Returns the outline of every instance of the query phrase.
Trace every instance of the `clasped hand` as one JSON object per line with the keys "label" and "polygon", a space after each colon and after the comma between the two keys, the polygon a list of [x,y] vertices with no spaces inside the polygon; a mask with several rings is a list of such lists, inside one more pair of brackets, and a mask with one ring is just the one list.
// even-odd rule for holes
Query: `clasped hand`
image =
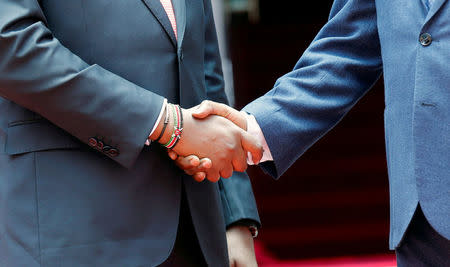
{"label": "clasped hand", "polygon": [[238,111],[223,104],[216,103],[211,101],[205,101],[198,106],[187,110],[183,110],[184,126],[182,137],[174,149],[168,151],[170,158],[175,160],[176,164],[188,174],[193,176],[196,181],[203,181],[205,178],[212,182],[217,182],[221,177],[226,178],[230,177],[234,171],[244,172],[247,167],[247,151],[251,154],[254,162],[257,163],[262,158],[263,152],[262,147],[255,138],[246,132],[246,117]]}

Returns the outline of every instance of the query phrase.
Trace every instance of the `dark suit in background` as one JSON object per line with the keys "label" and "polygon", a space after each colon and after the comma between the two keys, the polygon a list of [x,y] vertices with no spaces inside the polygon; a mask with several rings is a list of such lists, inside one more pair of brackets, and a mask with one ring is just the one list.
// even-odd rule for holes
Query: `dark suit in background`
{"label": "dark suit in background", "polygon": [[[0,266],[152,266],[162,263],[169,255],[176,238],[181,202],[185,200],[205,262],[214,266],[227,266],[225,225],[246,218],[258,221],[258,217],[250,185],[245,174],[235,174],[231,181],[217,183],[197,183],[184,176],[168,158],[164,150],[158,144],[142,147],[160,112],[164,97],[187,108],[207,98],[225,103],[218,48],[209,0],[173,0],[178,29],[178,41],[176,40],[165,11],[158,0],[108,1],[10,0],[0,1],[0,121]],[[183,187],[186,199],[181,199]]]}

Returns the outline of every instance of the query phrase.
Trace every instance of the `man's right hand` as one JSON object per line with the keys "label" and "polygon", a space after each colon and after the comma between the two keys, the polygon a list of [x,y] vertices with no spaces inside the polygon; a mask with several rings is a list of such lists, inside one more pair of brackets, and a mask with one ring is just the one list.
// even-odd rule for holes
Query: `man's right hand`
{"label": "man's right hand", "polygon": [[[197,106],[190,109],[194,118],[200,119],[204,119],[214,115],[220,116],[232,122],[243,130],[247,131],[247,121],[246,114],[224,104],[219,103],[207,100],[206,100]],[[196,181],[200,182],[204,180],[207,176],[208,169],[215,163],[208,158],[203,158],[197,154],[193,154],[185,157],[176,153],[176,151],[169,150],[168,154],[171,159],[174,160],[178,167],[184,170],[186,174],[191,175]],[[254,158],[252,154],[252,158],[255,164],[257,164],[261,158]]]}
{"label": "man's right hand", "polygon": [[[256,140],[256,139],[227,119],[220,116],[209,116],[203,119],[195,119],[192,115],[193,109],[188,110],[183,110],[183,117],[184,123],[182,136],[178,143],[173,150],[177,155],[184,156],[195,155],[199,158],[208,158],[212,163],[211,168],[205,170],[206,178],[213,182],[218,181],[220,177],[227,178],[231,176],[234,171],[245,171],[247,167],[247,152],[250,152],[255,160],[260,160],[263,153],[261,145]],[[163,143],[170,139],[171,130],[167,130],[160,142]]]}

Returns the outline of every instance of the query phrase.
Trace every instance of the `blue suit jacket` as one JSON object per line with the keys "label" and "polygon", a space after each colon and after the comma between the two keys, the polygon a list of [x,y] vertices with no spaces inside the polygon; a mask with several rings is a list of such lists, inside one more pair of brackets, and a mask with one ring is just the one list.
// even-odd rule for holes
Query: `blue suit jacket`
{"label": "blue suit jacket", "polygon": [[205,260],[212,266],[228,266],[224,224],[241,219],[258,219],[250,184],[245,174],[235,174],[232,180],[217,183],[196,183],[173,164],[159,144],[144,148],[144,143],[160,112],[163,98],[188,108],[206,99],[225,101],[218,49],[211,8],[209,0],[173,0],[178,27],[177,41],[166,14],[159,0],[114,1],[4,0],[0,5],[0,267],[27,266],[156,266],[169,255],[176,237],[182,184],[183,182],[194,225]]}
{"label": "blue suit jacket", "polygon": [[[376,81],[383,72],[385,85],[385,126],[386,148],[390,182],[391,220],[390,246],[394,249],[398,245],[418,204],[422,207],[426,217],[434,228],[446,238],[450,238],[450,7],[449,1],[438,0],[428,9],[421,0],[336,0],[333,5],[329,20],[299,60],[293,71],[280,78],[271,91],[248,105],[245,110],[255,116],[262,129],[274,158],[274,165],[264,168],[277,178],[315,142],[336,124]],[[424,33],[429,33],[433,41],[427,46],[422,45],[419,37]]]}

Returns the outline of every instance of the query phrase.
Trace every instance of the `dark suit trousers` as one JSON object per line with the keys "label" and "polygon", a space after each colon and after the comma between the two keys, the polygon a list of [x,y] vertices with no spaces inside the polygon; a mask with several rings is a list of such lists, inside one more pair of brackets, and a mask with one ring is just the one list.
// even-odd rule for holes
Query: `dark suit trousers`
{"label": "dark suit trousers", "polygon": [[163,264],[159,265],[161,267],[191,267],[196,267],[207,266],[200,247],[192,221],[189,208],[186,197],[185,192],[184,185],[182,191],[182,195],[180,213],[179,228],[178,226],[177,236],[174,247],[169,257]]}
{"label": "dark suit trousers", "polygon": [[397,262],[398,267],[404,267],[408,266],[420,267],[422,266],[431,267],[435,266],[440,267],[450,266],[450,241],[436,232],[428,222],[419,205],[400,245],[396,250]]}

